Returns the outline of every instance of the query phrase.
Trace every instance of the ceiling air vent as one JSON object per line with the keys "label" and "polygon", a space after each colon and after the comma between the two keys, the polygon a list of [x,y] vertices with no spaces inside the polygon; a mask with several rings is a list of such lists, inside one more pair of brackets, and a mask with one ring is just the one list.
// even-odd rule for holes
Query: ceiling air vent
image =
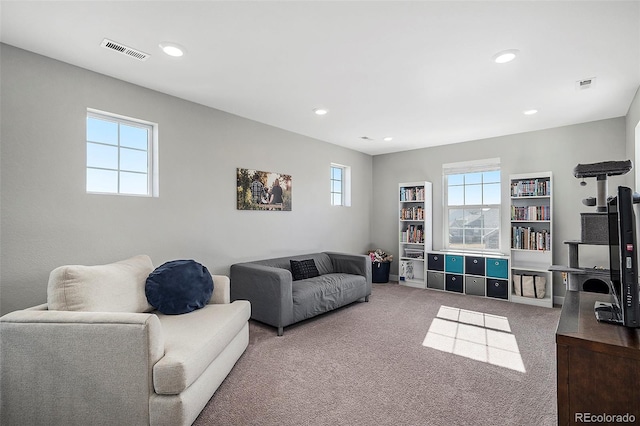
{"label": "ceiling air vent", "polygon": [[576,82],[576,90],[584,90],[589,89],[595,87],[596,81],[596,77],[592,77],[590,78],[577,81]]}
{"label": "ceiling air vent", "polygon": [[145,61],[150,55],[141,51],[132,48],[111,40],[105,38],[101,43],[101,47],[103,47],[120,53],[136,59],[141,61]]}

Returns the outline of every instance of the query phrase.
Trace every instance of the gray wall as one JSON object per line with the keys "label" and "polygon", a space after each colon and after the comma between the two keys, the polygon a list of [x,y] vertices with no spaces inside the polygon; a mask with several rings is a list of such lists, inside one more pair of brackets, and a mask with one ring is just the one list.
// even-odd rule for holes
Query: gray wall
{"label": "gray wall", "polygon": [[[0,309],[2,313],[45,302],[48,275],[53,268],[65,264],[101,264],[143,253],[150,255],[155,265],[174,259],[191,258],[203,263],[216,273],[227,274],[230,265],[238,261],[323,250],[332,250],[363,253],[369,248],[371,199],[372,161],[370,156],[272,127],[130,84],[6,45],[0,45],[1,137]],[[85,123],[87,107],[94,108],[159,123],[160,198],[150,198],[85,194]],[[236,167],[292,174],[292,212],[236,211]],[[329,168],[331,162],[352,166],[352,208],[330,207],[329,194]]]}
{"label": "gray wall", "polygon": [[[398,229],[397,225],[398,205],[396,194],[399,182],[427,180],[433,183],[433,246],[435,250],[443,248],[443,201],[442,164],[498,157],[501,159],[503,208],[501,214],[502,227],[501,244],[502,252],[509,253],[509,195],[508,176],[514,174],[552,171],[554,180],[553,233],[553,256],[555,264],[567,265],[567,249],[563,241],[580,239],[580,212],[595,211],[582,205],[581,200],[589,196],[595,196],[595,179],[587,180],[588,186],[582,187],[572,173],[574,167],[580,163],[588,163],[626,158],[625,133],[625,117],[558,128],[392,154],[381,155],[373,157],[374,190],[372,228],[373,244],[393,253],[397,252]],[[580,250],[580,263],[584,266],[608,266],[608,253],[605,248],[583,246]],[[562,296],[565,290],[559,274],[554,279],[554,296]],[[609,178],[609,188],[625,183],[627,176]],[[392,264],[392,274],[397,274],[398,262]]]}
{"label": "gray wall", "polygon": [[[157,265],[172,259],[193,257],[217,273],[227,274],[232,262],[322,250],[359,252],[378,247],[397,255],[397,183],[424,180],[434,183],[434,249],[442,249],[442,163],[501,157],[503,175],[544,171],[554,172],[554,263],[566,265],[567,251],[563,241],[580,238],[580,212],[592,210],[582,205],[580,199],[596,194],[593,178],[583,188],[571,173],[576,164],[635,157],[635,129],[640,119],[640,96],[637,92],[626,117],[464,143],[372,157],[143,88],[8,46],[0,44],[0,291],[0,314],[46,301],[47,274],[61,264],[100,264],[146,252]],[[160,198],[145,198],[85,194],[85,108],[90,107],[160,123]],[[245,167],[291,174],[293,178],[293,212],[236,211],[235,204],[235,167]],[[353,170],[352,208],[329,207],[328,163],[348,164]],[[606,265],[606,251],[598,247],[582,247],[581,262],[584,266]],[[634,185],[631,174],[609,179],[610,189],[619,184]],[[502,213],[503,229],[509,229],[509,210],[506,202]],[[564,286],[556,276],[555,295],[564,295]],[[508,233],[502,233],[503,252],[508,252]],[[508,200],[508,188],[505,182],[502,199]],[[393,263],[392,274],[397,274],[398,261]]]}

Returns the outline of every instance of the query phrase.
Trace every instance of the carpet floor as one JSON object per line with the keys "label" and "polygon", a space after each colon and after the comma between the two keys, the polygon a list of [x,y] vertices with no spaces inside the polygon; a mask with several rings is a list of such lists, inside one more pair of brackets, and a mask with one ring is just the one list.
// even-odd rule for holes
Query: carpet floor
{"label": "carpet floor", "polygon": [[248,348],[199,416],[194,425],[451,425],[553,425],[557,424],[556,387],[555,333],[561,310],[536,307],[498,300],[411,288],[394,284],[374,284],[370,301],[357,303],[286,328],[283,337],[276,337],[276,329],[254,321],[250,322],[250,339]]}

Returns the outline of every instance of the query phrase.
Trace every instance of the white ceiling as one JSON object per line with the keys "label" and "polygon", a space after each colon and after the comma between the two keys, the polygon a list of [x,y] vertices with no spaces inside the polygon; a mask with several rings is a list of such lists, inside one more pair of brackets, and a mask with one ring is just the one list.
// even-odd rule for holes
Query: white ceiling
{"label": "white ceiling", "polygon": [[[279,1],[139,1],[2,1],[0,5],[2,42],[133,83],[277,127],[373,155],[555,127],[626,115],[640,82],[640,1],[472,1],[468,2],[448,1]],[[152,55],[144,63],[99,46],[106,37]],[[177,42],[187,48],[187,54],[178,60],[164,55],[157,45],[163,41]],[[492,56],[503,49],[519,49],[517,60],[503,65],[493,63]],[[597,77],[594,88],[576,91],[576,80]],[[322,117],[314,115],[313,108],[326,107],[330,112]],[[526,117],[521,111],[534,108],[540,113]],[[391,143],[382,139],[392,135]]]}

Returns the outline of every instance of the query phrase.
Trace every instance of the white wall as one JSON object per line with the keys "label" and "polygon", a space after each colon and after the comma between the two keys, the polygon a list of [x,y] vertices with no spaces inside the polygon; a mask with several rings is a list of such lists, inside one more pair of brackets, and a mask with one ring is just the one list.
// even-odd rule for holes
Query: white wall
{"label": "white wall", "polygon": [[[640,88],[638,88],[627,113],[626,118],[626,146],[628,158],[634,159],[635,173],[636,181],[635,185],[636,191],[640,191],[640,186],[638,182],[640,182],[640,161],[637,160],[640,159],[640,150],[636,149],[639,144],[640,146]],[[628,184],[633,185],[632,181]]]}
{"label": "white wall", "polygon": [[[587,179],[587,187],[582,187],[572,173],[576,164],[626,159],[625,142],[625,117],[612,119],[539,131],[392,154],[375,156],[373,160],[374,189],[372,227],[372,244],[397,255],[398,229],[397,225],[398,205],[396,192],[399,182],[427,180],[433,182],[433,245],[435,250],[443,248],[443,201],[442,164],[456,162],[501,157],[503,208],[501,212],[502,229],[501,242],[502,252],[509,253],[509,196],[508,177],[512,174],[551,171],[554,179],[553,246],[554,264],[567,265],[567,248],[563,241],[581,239],[580,212],[594,212],[594,208],[586,207],[581,203],[582,199],[596,194],[596,179]],[[582,266],[608,266],[608,253],[604,247],[580,246],[580,262]],[[554,279],[554,295],[562,296],[565,290],[559,274]],[[609,178],[610,193],[618,184],[625,184],[627,176]],[[392,264],[392,274],[397,274],[398,262]]]}
{"label": "white wall", "polygon": [[[65,264],[102,264],[142,253],[149,254],[156,265],[172,259],[191,258],[202,263],[215,273],[227,274],[230,265],[239,261],[323,250],[363,253],[369,248],[371,199],[372,161],[370,156],[252,121],[130,84],[3,44],[0,48],[1,136],[0,309],[2,313],[45,302],[48,274],[55,267]],[[87,107],[94,108],[159,123],[160,198],[148,198],[85,194],[85,123]],[[236,167],[286,173],[293,176],[292,212],[236,211]],[[329,206],[329,169],[331,161],[352,167],[352,208]]]}

